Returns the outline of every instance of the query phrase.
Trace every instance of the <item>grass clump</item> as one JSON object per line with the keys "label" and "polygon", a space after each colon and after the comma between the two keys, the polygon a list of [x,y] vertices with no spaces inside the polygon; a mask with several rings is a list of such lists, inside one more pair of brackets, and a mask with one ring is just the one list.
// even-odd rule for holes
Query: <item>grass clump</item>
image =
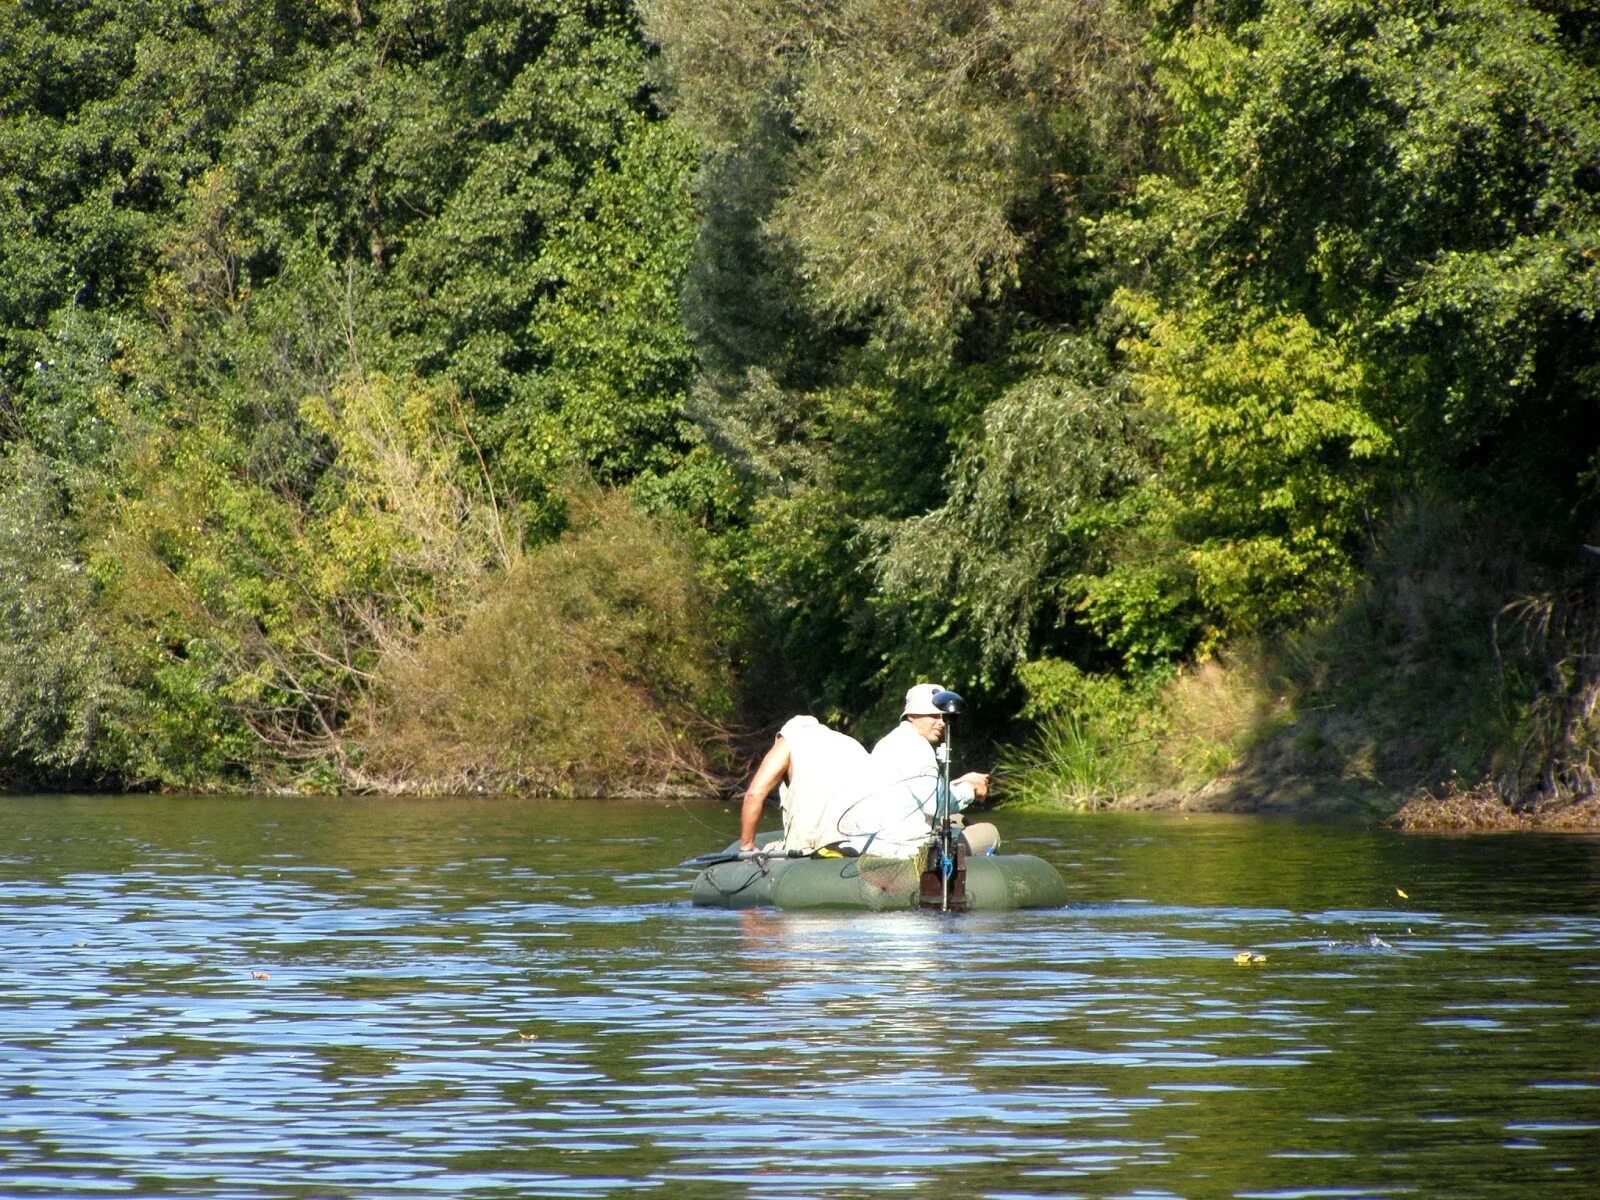
{"label": "grass clump", "polygon": [[1117,801],[1134,776],[1140,747],[1147,737],[1152,705],[1146,693],[1116,677],[1085,672],[1069,662],[1042,658],[1024,665],[1018,674],[1028,696],[1022,715],[1037,722],[1037,734],[1031,742],[1002,754],[998,767],[1010,803],[1084,810],[1105,807]]}

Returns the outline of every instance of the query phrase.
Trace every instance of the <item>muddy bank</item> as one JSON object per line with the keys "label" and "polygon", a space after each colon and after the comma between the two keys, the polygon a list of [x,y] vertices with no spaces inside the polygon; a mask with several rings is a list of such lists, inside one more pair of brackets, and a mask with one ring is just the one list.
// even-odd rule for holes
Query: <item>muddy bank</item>
{"label": "muddy bank", "polygon": [[1161,788],[1123,796],[1105,806],[1112,811],[1239,813],[1321,817],[1387,817],[1400,807],[1404,799],[1393,791],[1362,783],[1307,777],[1288,777],[1269,783],[1253,778],[1247,782],[1223,777],[1196,789]]}

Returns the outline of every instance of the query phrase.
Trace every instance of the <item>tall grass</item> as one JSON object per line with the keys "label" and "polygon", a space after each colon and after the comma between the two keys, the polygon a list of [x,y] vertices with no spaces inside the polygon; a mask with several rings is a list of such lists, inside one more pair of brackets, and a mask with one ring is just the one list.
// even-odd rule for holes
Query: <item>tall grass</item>
{"label": "tall grass", "polygon": [[1063,807],[1082,811],[1107,807],[1117,800],[1126,782],[1130,760],[1129,749],[1087,718],[1068,713],[1045,721],[1032,742],[1003,756],[1000,765],[1007,803],[1035,807]]}
{"label": "tall grass", "polygon": [[1136,774],[1145,749],[1152,706],[1149,693],[1114,677],[1085,672],[1065,661],[1042,659],[1026,664],[1018,674],[1029,697],[1023,713],[1036,721],[1036,735],[1030,742],[1002,754],[998,765],[1008,803],[1090,810],[1115,803]]}
{"label": "tall grass", "polygon": [[1289,708],[1259,652],[1223,654],[1169,674],[1135,681],[1083,672],[1065,663],[1042,661],[1029,664],[1021,673],[1036,723],[1034,739],[1001,758],[1007,796],[1019,803],[1086,810],[1199,790],[1230,770],[1253,745],[1282,726]]}

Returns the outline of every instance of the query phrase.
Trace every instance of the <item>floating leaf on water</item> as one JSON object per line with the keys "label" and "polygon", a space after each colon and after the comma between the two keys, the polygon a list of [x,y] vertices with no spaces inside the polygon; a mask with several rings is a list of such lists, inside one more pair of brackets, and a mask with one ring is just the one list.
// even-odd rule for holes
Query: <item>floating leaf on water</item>
{"label": "floating leaf on water", "polygon": [[270,978],[269,972],[252,970],[250,973],[252,978],[256,980],[265,980]]}
{"label": "floating leaf on water", "polygon": [[1405,899],[1409,899],[1408,894],[1402,889],[1396,886],[1396,892],[1399,897]]}

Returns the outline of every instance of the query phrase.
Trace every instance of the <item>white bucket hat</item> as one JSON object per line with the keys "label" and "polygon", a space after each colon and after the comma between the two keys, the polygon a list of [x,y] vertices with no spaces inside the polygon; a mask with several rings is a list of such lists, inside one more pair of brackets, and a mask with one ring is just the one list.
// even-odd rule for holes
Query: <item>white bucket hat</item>
{"label": "white bucket hat", "polygon": [[933,703],[934,694],[945,690],[942,685],[933,683],[922,683],[914,686],[908,690],[901,717],[918,716],[944,715]]}

